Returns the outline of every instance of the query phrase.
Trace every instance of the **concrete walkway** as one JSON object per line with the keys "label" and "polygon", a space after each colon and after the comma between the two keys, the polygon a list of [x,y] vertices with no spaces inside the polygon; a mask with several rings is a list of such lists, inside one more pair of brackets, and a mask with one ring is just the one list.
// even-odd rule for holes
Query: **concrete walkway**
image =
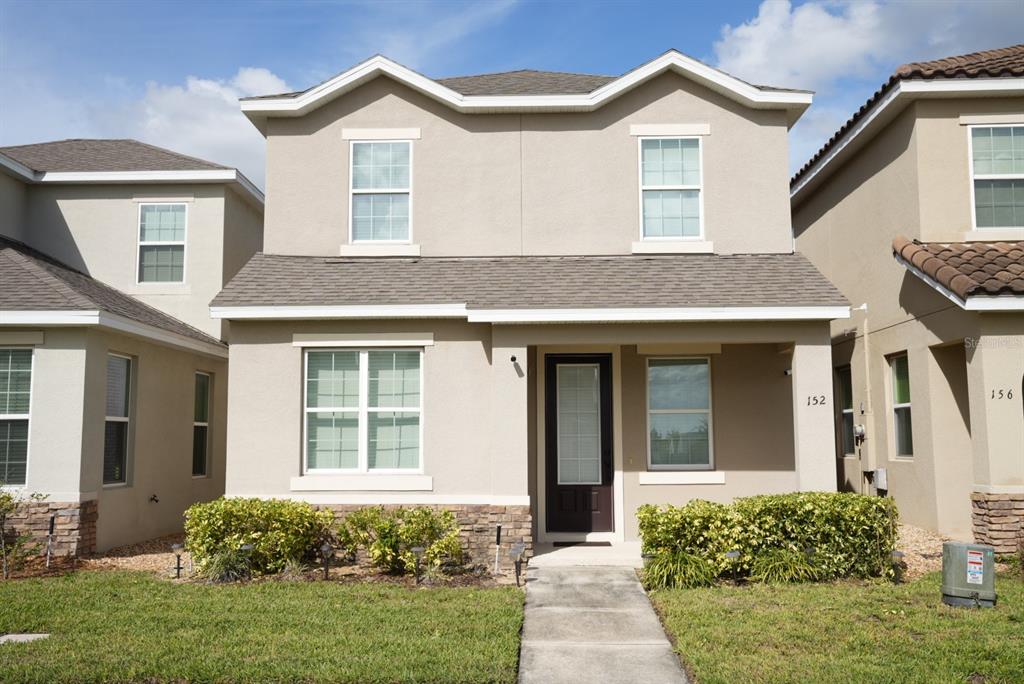
{"label": "concrete walkway", "polygon": [[687,679],[654,611],[640,585],[632,568],[599,566],[553,567],[534,567],[528,570],[524,629],[521,650],[519,680],[521,684],[577,684],[581,682],[667,684],[687,684]]}

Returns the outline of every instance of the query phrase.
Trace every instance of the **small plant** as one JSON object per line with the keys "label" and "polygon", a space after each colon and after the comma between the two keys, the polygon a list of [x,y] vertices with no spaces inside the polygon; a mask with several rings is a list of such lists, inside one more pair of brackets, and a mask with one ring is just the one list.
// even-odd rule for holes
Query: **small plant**
{"label": "small plant", "polygon": [[1023,581],[1024,579],[1024,528],[1023,526],[1018,535],[1018,545],[1016,557],[1016,562],[1018,573]]}
{"label": "small plant", "polygon": [[718,572],[715,566],[700,556],[681,551],[664,551],[654,556],[643,570],[643,584],[648,589],[687,588],[706,587],[714,584]]}
{"label": "small plant", "polygon": [[8,520],[25,501],[40,501],[46,499],[45,495],[31,494],[26,497],[20,491],[3,490],[3,481],[0,481],[0,578],[9,579],[13,571],[23,568],[30,557],[38,555],[42,547],[33,541],[33,537],[29,534],[23,533],[8,528]]}
{"label": "small plant", "polygon": [[792,583],[812,581],[818,579],[819,574],[805,553],[791,549],[773,549],[756,556],[752,559],[750,577],[755,581],[770,584]]}
{"label": "small plant", "polygon": [[219,555],[240,550],[243,545],[253,546],[248,556],[254,574],[271,574],[279,572],[290,562],[297,562],[313,558],[322,540],[327,536],[333,517],[330,511],[314,509],[310,504],[299,501],[223,498],[211,502],[192,505],[185,513],[186,546],[200,572]]}
{"label": "small plant", "polygon": [[457,521],[451,511],[439,511],[426,507],[390,509],[378,507],[361,509],[348,514],[340,524],[335,537],[339,544],[352,557],[361,550],[365,552],[372,564],[389,573],[406,574],[415,572],[417,561],[412,549],[421,546],[424,550],[420,566],[421,571],[428,572],[451,568],[462,564],[463,554]]}
{"label": "small plant", "polygon": [[251,575],[248,553],[238,549],[223,549],[214,552],[207,556],[204,562],[197,571],[197,576],[210,582],[217,583],[230,583],[249,579]]}

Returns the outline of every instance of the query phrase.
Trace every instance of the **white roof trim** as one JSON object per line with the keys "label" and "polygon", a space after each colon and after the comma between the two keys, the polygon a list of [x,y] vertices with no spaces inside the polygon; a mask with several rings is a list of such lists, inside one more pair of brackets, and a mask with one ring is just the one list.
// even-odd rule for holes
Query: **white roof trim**
{"label": "white roof trim", "polygon": [[647,80],[667,70],[676,71],[734,100],[753,108],[764,109],[791,109],[797,111],[790,121],[791,126],[812,100],[812,93],[763,89],[745,82],[673,50],[666,53],[590,93],[579,94],[537,95],[465,96],[452,90],[383,56],[377,55],[299,95],[241,101],[241,110],[249,116],[301,116],[379,75],[387,75],[461,112],[527,111],[531,110],[590,111]]}
{"label": "white roof trim", "polygon": [[446,305],[313,306],[211,307],[211,316],[216,319],[261,319],[418,318],[463,318],[472,323],[551,323],[693,321],[723,321],[828,320],[850,318],[849,306],[737,307],[633,308],[547,309],[514,309],[468,310],[464,304]]}
{"label": "white roof trim", "polygon": [[801,195],[819,176],[823,179],[832,169],[837,158],[846,156],[848,150],[851,154],[870,139],[870,133],[879,129],[899,113],[908,102],[921,98],[1000,96],[1010,94],[1024,94],[1024,77],[1000,78],[945,79],[937,80],[901,80],[878,102],[820,159],[792,187],[790,193],[791,203],[795,204]]}
{"label": "white roof trim", "polygon": [[25,180],[32,181],[37,180],[38,174],[28,167],[0,152],[0,165],[16,175],[20,176]]}
{"label": "white roof trim", "polygon": [[975,295],[962,299],[952,291],[936,281],[900,255],[894,253],[895,260],[918,278],[961,308],[970,311],[993,312],[1024,311],[1024,296],[1014,295]]}
{"label": "white roof trim", "polygon": [[16,311],[6,310],[0,312],[0,325],[88,326],[97,326],[140,337],[168,346],[190,350],[224,358],[228,355],[226,347],[206,342],[129,319],[119,315],[99,310],[70,310]]}
{"label": "white roof trim", "polygon": [[363,319],[388,318],[467,318],[467,313],[465,304],[419,304],[411,305],[281,306],[210,306],[211,318],[236,320],[253,319],[273,320],[290,319]]}
{"label": "white roof trim", "polygon": [[261,204],[265,202],[263,192],[236,169],[216,169],[214,170],[183,170],[95,172],[44,172],[35,175],[34,180],[41,183],[199,183],[234,182]]}

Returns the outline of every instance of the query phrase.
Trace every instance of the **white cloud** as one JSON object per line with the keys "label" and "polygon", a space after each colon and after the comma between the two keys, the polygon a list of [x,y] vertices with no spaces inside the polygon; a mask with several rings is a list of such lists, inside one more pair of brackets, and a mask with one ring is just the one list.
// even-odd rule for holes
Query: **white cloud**
{"label": "white cloud", "polygon": [[183,85],[148,83],[142,97],[105,113],[99,126],[102,135],[112,137],[132,137],[179,152],[238,168],[248,177],[262,187],[264,179],[265,143],[263,137],[239,110],[238,98],[247,96],[289,91],[286,82],[265,68],[243,67],[231,79],[219,80],[189,76]]}
{"label": "white cloud", "polygon": [[791,167],[797,168],[876,90],[901,63],[926,60],[1018,43],[1024,31],[1024,12],[1020,12],[1020,0],[918,0],[914,2],[884,2],[880,0],[812,0],[794,7],[790,0],[763,0],[756,17],[737,26],[726,25],[713,47],[718,67],[741,78],[756,83],[816,90],[815,103],[791,132]]}

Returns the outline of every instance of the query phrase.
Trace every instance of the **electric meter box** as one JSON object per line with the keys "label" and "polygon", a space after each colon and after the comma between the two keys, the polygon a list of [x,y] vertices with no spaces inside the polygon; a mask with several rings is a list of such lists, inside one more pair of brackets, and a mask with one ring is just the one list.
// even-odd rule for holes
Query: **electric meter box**
{"label": "electric meter box", "polygon": [[990,546],[946,541],[943,546],[942,583],[942,602],[952,606],[993,607],[996,601],[994,548]]}

